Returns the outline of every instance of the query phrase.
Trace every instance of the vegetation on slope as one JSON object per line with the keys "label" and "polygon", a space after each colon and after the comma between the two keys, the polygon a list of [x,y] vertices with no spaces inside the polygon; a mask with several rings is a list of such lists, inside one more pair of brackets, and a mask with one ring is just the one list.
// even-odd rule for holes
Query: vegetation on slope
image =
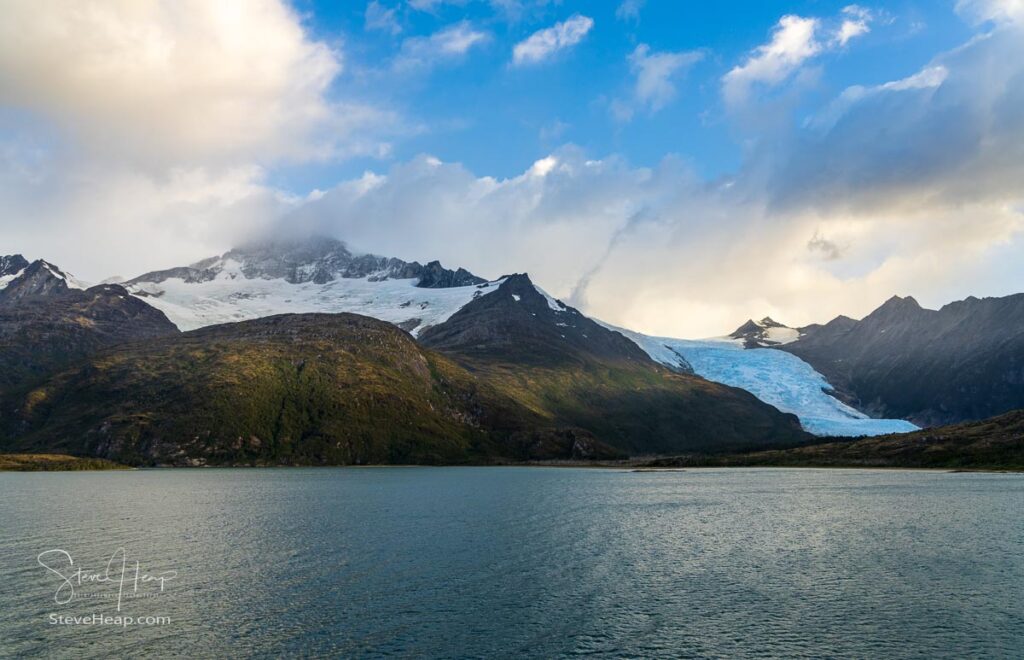
{"label": "vegetation on slope", "polygon": [[1024,470],[1024,411],[1016,411],[987,420],[906,433],[857,439],[832,440],[801,447],[739,454],[678,456],[651,461],[650,466],[811,466],[834,467],[880,467]]}
{"label": "vegetation on slope", "polygon": [[554,427],[540,414],[522,408],[447,359],[416,344],[406,333],[386,323],[352,314],[284,315],[215,327],[110,349],[26,392],[4,402],[2,423],[10,449],[40,449],[111,458],[131,464],[301,464],[456,463],[474,461],[618,455],[582,431]]}
{"label": "vegetation on slope", "polygon": [[419,341],[450,356],[482,380],[521,405],[562,425],[586,429],[602,440],[633,454],[756,448],[768,445],[792,445],[808,440],[795,416],[782,413],[745,391],[667,369],[653,362],[636,344],[619,333],[604,328],[572,308],[542,295],[525,274],[509,276],[497,291],[472,301],[443,324],[423,330]]}
{"label": "vegetation on slope", "polygon": [[119,470],[130,469],[129,467],[108,460],[97,458],[80,457],[58,454],[0,454],[0,471],[68,471]]}

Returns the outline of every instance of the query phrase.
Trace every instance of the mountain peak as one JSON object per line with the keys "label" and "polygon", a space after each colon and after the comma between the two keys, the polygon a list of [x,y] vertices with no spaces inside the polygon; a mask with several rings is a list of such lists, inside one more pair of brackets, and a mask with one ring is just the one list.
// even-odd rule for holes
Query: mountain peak
{"label": "mountain peak", "polygon": [[20,254],[15,254],[11,255],[0,255],[0,277],[9,277],[15,275],[27,267],[30,263]]}
{"label": "mountain peak", "polygon": [[768,328],[774,327],[779,328],[789,327],[774,320],[770,316],[766,316],[758,323],[761,327]]}
{"label": "mountain peak", "polygon": [[220,256],[201,260],[189,266],[150,272],[128,281],[128,285],[147,283],[158,284],[170,279],[180,279],[189,284],[200,284],[214,279],[227,271],[231,277],[241,276],[249,280],[275,280],[282,279],[291,284],[326,284],[339,279],[368,279],[375,282],[392,279],[417,279],[417,288],[447,288],[482,284],[486,281],[461,268],[454,271],[446,269],[436,260],[424,266],[416,262],[406,262],[400,259],[353,252],[343,241],[325,236],[315,235],[302,238],[267,238],[246,242]]}
{"label": "mountain peak", "polygon": [[906,309],[922,309],[916,299],[911,296],[901,297],[897,295],[894,295],[888,299],[879,309],[885,308]]}
{"label": "mountain peak", "polygon": [[55,265],[40,259],[26,265],[18,271],[16,276],[9,280],[0,290],[0,302],[12,303],[27,298],[58,295],[65,293],[72,288],[83,288],[76,281]]}
{"label": "mountain peak", "polygon": [[798,331],[774,320],[767,316],[760,321],[748,320],[727,336],[733,339],[743,340],[745,348],[761,348],[775,346],[796,340],[799,335]]}
{"label": "mountain peak", "polygon": [[494,293],[477,297],[444,322],[424,330],[418,337],[425,346],[480,358],[554,364],[568,361],[585,362],[595,359],[647,363],[651,360],[636,344],[621,334],[601,326],[578,311],[551,296],[535,285],[525,272],[505,276]]}

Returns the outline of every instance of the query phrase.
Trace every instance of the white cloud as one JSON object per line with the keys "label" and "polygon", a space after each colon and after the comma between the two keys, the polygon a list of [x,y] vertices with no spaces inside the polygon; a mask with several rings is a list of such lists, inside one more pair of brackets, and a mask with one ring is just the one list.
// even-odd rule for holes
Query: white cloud
{"label": "white cloud", "polygon": [[677,52],[652,52],[647,44],[639,44],[629,57],[631,69],[636,76],[635,91],[635,99],[641,105],[646,107],[652,112],[657,112],[673,100],[676,95],[676,89],[674,79],[704,57],[701,51]]}
{"label": "white cloud", "polygon": [[281,164],[387,153],[389,136],[404,129],[394,113],[330,94],[331,84],[344,70],[341,50],[308,37],[296,12],[280,0],[206,2],[202,0],[60,0],[43,3],[24,1],[6,3],[0,29],[0,148],[0,204],[5,209],[0,231],[8,248],[72,264],[85,276],[102,278],[112,262],[127,267],[160,264],[207,248],[248,227],[258,227],[293,202],[267,185],[266,169]]}
{"label": "white cloud", "polygon": [[577,14],[564,21],[557,23],[552,27],[540,30],[515,45],[513,51],[513,64],[518,65],[531,64],[541,62],[559,51],[579,43],[593,27],[593,19]]}
{"label": "white cloud", "polygon": [[622,0],[618,6],[615,15],[618,20],[625,21],[639,22],[640,18],[640,12],[647,0]]}
{"label": "white cloud", "polygon": [[873,17],[870,11],[857,5],[850,5],[842,9],[843,17],[839,28],[832,37],[831,45],[840,47],[844,46],[852,39],[861,36],[871,31],[869,25]]}
{"label": "white cloud", "polygon": [[346,141],[380,118],[371,107],[329,101],[325,95],[333,79],[343,70],[341,53],[306,36],[294,11],[277,0],[206,2],[202,0],[123,2],[16,2],[7,6],[0,27],[0,103],[40,114],[94,150],[135,159],[146,165],[242,158],[301,160],[343,154],[354,146]]}
{"label": "white cloud", "polygon": [[737,65],[722,78],[723,95],[727,104],[734,107],[744,104],[755,87],[771,88],[794,76],[804,63],[826,51],[844,47],[853,39],[870,32],[870,24],[874,17],[871,11],[857,5],[848,5],[842,9],[838,26],[833,30],[825,30],[821,19],[791,15],[783,16],[775,27],[770,41],[756,48],[742,65]]}
{"label": "white cloud", "polygon": [[831,129],[851,107],[871,96],[886,92],[894,92],[916,90],[932,90],[940,86],[948,77],[948,71],[943,65],[929,65],[920,71],[905,78],[875,86],[851,86],[846,89],[823,110],[805,121],[805,127],[821,130]]}
{"label": "white cloud", "polygon": [[745,101],[752,86],[759,84],[770,86],[776,85],[787,78],[805,61],[821,52],[823,46],[815,39],[820,22],[814,18],[805,18],[794,15],[787,15],[780,19],[774,31],[770,42],[758,47],[744,64],[736,66],[723,77],[723,93],[728,104],[735,105]]}
{"label": "white cloud", "polygon": [[467,21],[463,21],[449,26],[427,37],[413,37],[405,40],[394,64],[396,69],[410,69],[428,67],[441,61],[458,59],[470,50],[487,42],[490,37],[488,33],[476,29]]}
{"label": "white cloud", "polygon": [[396,8],[387,8],[377,0],[373,0],[367,5],[364,16],[364,22],[366,30],[376,30],[386,32],[396,36],[403,30],[396,17]]}
{"label": "white cloud", "polygon": [[1014,22],[1024,20],[1024,0],[958,0],[956,6],[958,12],[976,21]]}

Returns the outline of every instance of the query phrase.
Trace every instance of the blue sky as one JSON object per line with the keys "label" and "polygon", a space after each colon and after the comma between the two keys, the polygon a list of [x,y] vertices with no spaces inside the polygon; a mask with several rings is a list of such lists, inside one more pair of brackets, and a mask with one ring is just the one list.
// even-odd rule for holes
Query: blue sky
{"label": "blue sky", "polygon": [[[686,158],[704,177],[716,177],[739,168],[743,137],[724,117],[719,79],[768,38],[782,15],[793,14],[837,22],[850,2],[794,1],[681,2],[676,0],[650,0],[636,4],[636,14],[622,14],[622,2],[525,2],[513,12],[486,2],[441,3],[422,11],[396,0],[378,3],[394,19],[392,30],[367,28],[366,6],[359,2],[323,2],[296,0],[295,5],[310,33],[345,50],[348,71],[334,82],[338,93],[356,95],[400,110],[410,121],[423,124],[416,133],[396,142],[388,158],[401,161],[423,152],[462,163],[475,172],[501,177],[514,176],[561,144],[572,143],[595,155],[621,154],[637,165],[654,165],[668,153]],[[852,84],[873,85],[909,76],[925,65],[934,55],[966,41],[972,29],[954,10],[954,2],[933,0],[928,2],[894,2],[874,7],[870,32],[819,58],[820,77],[803,103],[809,110]],[[628,56],[642,43],[655,52],[701,52],[703,59],[671,78],[677,96],[656,111],[640,110],[628,121],[617,119],[609,107],[617,99],[627,98],[635,81]],[[397,76],[392,65],[407,41],[424,38],[464,22],[487,37],[464,54]],[[514,44],[575,14],[592,18],[595,24],[581,41],[534,66],[510,66]],[[283,169],[275,174],[275,182],[296,192],[315,187],[324,189],[367,168],[380,168],[379,159],[363,158],[335,164]]]}
{"label": "blue sky", "polygon": [[467,268],[484,276],[526,271],[547,290],[600,319],[649,333],[685,337],[716,335],[765,315],[796,325],[866,314],[892,295],[912,295],[933,308],[968,295],[1006,295],[1024,288],[1024,0],[762,1],[385,0],[334,2],[311,0],[83,0],[66,4],[11,0],[0,29],[0,250],[47,258],[88,281],[190,263],[262,234],[325,233],[359,250]]}

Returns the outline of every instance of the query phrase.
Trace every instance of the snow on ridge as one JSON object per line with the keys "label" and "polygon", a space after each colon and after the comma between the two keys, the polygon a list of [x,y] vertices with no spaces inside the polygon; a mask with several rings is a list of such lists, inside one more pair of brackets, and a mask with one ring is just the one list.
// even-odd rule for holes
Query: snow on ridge
{"label": "snow on ridge", "polygon": [[209,281],[188,283],[180,278],[170,278],[160,283],[142,282],[130,286],[131,293],[165,313],[181,330],[186,331],[210,325],[246,320],[284,313],[355,313],[406,326],[414,336],[426,327],[443,322],[474,298],[494,292],[504,280],[469,286],[445,288],[418,288],[416,278],[371,281],[372,276],[365,278],[340,278],[321,284],[311,282],[291,283],[283,279],[244,278],[241,273],[241,264],[228,259],[216,277]]}
{"label": "snow on ridge", "polygon": [[698,375],[710,380],[749,391],[762,401],[783,411],[797,415],[804,430],[815,435],[840,436],[878,435],[913,431],[919,428],[906,420],[871,418],[828,394],[833,389],[823,375],[797,356],[772,348],[744,349],[743,340],[725,337],[700,340],[688,340],[650,336],[604,324],[631,339],[655,361],[677,369],[689,367]]}
{"label": "snow on ridge", "polygon": [[534,286],[537,292],[545,298],[550,309],[556,312],[566,312],[566,305],[553,297],[539,287],[535,285]]}
{"label": "snow on ridge", "polygon": [[0,276],[0,290],[6,288],[13,280],[18,278],[24,273],[25,269],[23,268],[17,272],[9,275]]}

